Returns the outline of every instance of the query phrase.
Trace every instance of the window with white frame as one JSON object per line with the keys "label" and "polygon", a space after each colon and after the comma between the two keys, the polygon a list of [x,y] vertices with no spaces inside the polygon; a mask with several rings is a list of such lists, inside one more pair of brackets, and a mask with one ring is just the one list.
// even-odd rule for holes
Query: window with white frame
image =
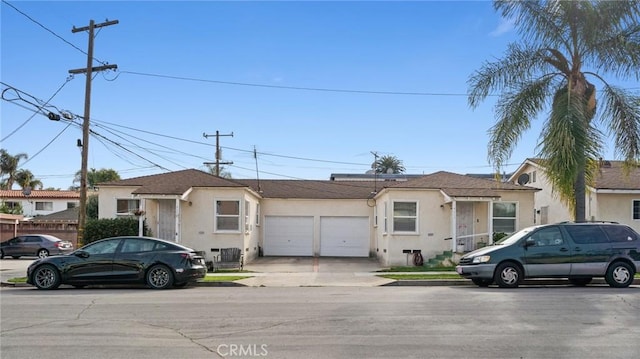
{"label": "window with white frame", "polygon": [[245,219],[245,232],[249,232],[251,230],[250,215],[250,203],[249,201],[245,201],[245,207],[244,211],[245,211],[244,215]]}
{"label": "window with white frame", "polygon": [[12,210],[21,208],[21,204],[18,202],[8,201],[4,202],[4,203],[7,208],[8,209]]}
{"label": "window with white frame", "polygon": [[215,231],[240,231],[240,200],[215,200]]}
{"label": "window with white frame", "polygon": [[632,203],[632,216],[633,220],[640,220],[640,200],[633,200]]}
{"label": "window with white frame", "polygon": [[383,205],[383,213],[384,229],[384,233],[388,233],[388,221],[387,206],[387,202],[384,202]]}
{"label": "window with white frame", "polygon": [[256,207],[255,220],[256,226],[259,226],[260,224],[260,203],[256,203]]}
{"label": "window with white frame", "polygon": [[418,219],[417,215],[418,211],[418,202],[400,201],[393,201],[393,232],[405,232],[416,233],[418,230]]}
{"label": "window with white frame", "polygon": [[515,202],[493,202],[493,229],[494,233],[511,233],[515,232],[516,228],[516,214],[517,212],[516,207],[517,207]]}
{"label": "window with white frame", "polygon": [[52,211],[53,209],[53,202],[35,202],[35,209],[41,211]]}
{"label": "window with white frame", "polygon": [[378,206],[374,207],[374,227],[377,227],[378,225],[378,211],[377,207]]}
{"label": "window with white frame", "polygon": [[116,205],[117,207],[116,212],[117,210],[117,215],[133,215],[133,213],[137,211],[140,207],[140,200],[138,199],[117,199],[117,203]]}

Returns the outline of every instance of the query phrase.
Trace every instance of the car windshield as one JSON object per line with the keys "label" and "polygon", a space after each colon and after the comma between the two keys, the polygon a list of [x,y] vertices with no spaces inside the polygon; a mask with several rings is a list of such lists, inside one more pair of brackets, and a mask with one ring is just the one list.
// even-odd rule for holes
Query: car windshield
{"label": "car windshield", "polygon": [[535,228],[531,227],[529,227],[513,233],[494,243],[496,245],[508,245],[512,244],[516,242],[528,234],[532,232]]}

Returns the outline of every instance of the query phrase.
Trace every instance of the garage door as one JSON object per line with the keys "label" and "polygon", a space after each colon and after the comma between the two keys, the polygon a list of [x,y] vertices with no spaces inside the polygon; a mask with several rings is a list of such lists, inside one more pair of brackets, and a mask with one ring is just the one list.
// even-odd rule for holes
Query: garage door
{"label": "garage door", "polygon": [[264,247],[263,251],[265,256],[313,256],[313,217],[277,216],[265,216],[265,222]]}
{"label": "garage door", "polygon": [[369,231],[369,217],[321,217],[320,232],[320,248],[321,256],[356,257],[368,257],[370,248]]}

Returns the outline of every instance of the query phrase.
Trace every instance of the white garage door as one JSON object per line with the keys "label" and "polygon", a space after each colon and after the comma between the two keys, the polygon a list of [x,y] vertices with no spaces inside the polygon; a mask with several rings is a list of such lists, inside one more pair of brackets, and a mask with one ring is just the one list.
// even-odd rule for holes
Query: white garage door
{"label": "white garage door", "polygon": [[264,246],[264,256],[313,256],[313,217],[277,216],[265,216],[265,223]]}
{"label": "white garage door", "polygon": [[321,217],[320,232],[320,248],[321,256],[356,257],[368,257],[370,248],[369,231],[369,217]]}

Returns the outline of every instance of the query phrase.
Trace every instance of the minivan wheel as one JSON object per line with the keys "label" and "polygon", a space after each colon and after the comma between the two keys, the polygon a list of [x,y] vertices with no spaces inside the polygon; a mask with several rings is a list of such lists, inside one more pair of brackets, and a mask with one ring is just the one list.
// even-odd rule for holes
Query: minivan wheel
{"label": "minivan wheel", "polygon": [[155,265],[151,267],[147,273],[147,283],[151,288],[156,289],[164,289],[168,288],[172,286],[174,281],[173,274],[169,268],[163,265]]}
{"label": "minivan wheel", "polygon": [[569,281],[572,285],[579,286],[585,286],[590,283],[591,283],[592,279],[592,277],[571,277],[570,276]]}
{"label": "minivan wheel", "polygon": [[506,288],[515,288],[519,285],[522,278],[522,271],[519,266],[511,262],[506,262],[499,265],[495,271],[494,280],[499,287]]}
{"label": "minivan wheel", "polygon": [[609,266],[605,278],[606,281],[611,287],[622,288],[628,287],[634,280],[634,271],[632,267],[628,264],[624,262],[615,262]]}
{"label": "minivan wheel", "polygon": [[474,284],[480,287],[487,287],[492,284],[493,280],[488,279],[474,278],[473,277],[472,281]]}

